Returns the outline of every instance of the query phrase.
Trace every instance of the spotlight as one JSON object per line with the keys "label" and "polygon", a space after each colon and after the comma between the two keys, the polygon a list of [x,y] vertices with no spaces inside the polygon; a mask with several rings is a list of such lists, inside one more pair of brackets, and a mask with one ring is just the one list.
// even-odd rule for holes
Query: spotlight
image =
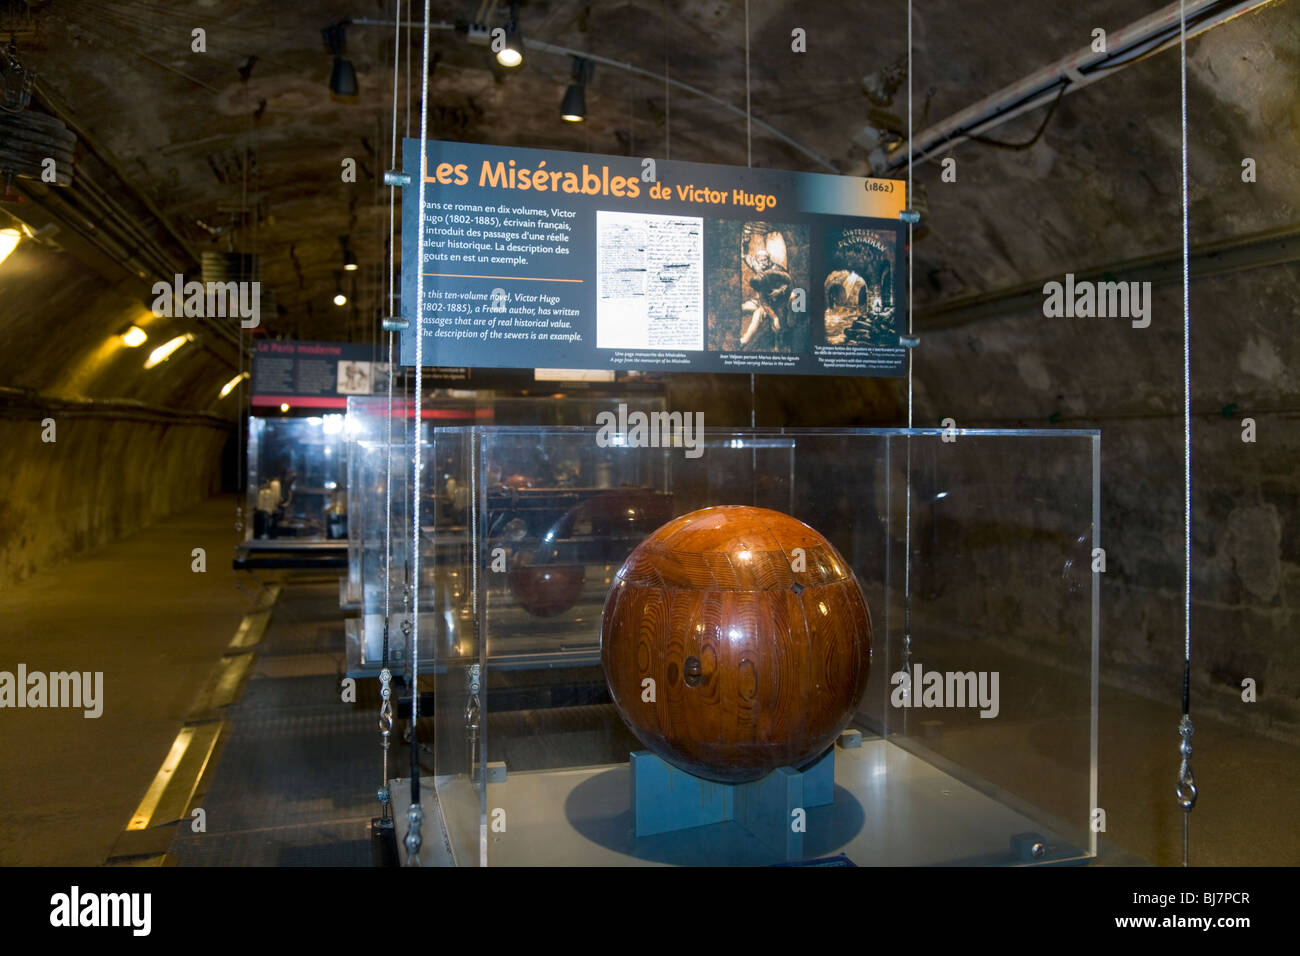
{"label": "spotlight", "polygon": [[355,256],[350,247],[349,239],[346,237],[340,237],[340,241],[343,251],[343,269],[346,271],[356,271],[359,267]]}
{"label": "spotlight", "polygon": [[593,65],[581,57],[574,57],[572,65],[572,76],[573,82],[567,89],[561,105],[561,118],[567,122],[582,122],[586,119],[585,86],[591,75]]}
{"label": "spotlight", "polygon": [[287,403],[283,403],[279,406],[281,413],[287,413],[290,409],[291,406]]}
{"label": "spotlight", "polygon": [[347,297],[340,290],[333,298],[333,303],[339,307],[346,305],[347,301]]}
{"label": "spotlight", "polygon": [[350,60],[344,58],[346,46],[346,28],[349,21],[342,21],[322,29],[322,36],[327,47],[334,58],[329,87],[332,96],[336,101],[353,102],[358,98],[358,86],[355,68]]}
{"label": "spotlight", "polygon": [[11,228],[0,229],[0,264],[15,250],[21,240],[22,235],[19,230]]}
{"label": "spotlight", "polygon": [[522,36],[518,24],[518,15],[517,2],[512,0],[510,7],[510,18],[505,31],[505,38],[503,48],[496,53],[497,62],[502,66],[508,68],[515,68],[521,65],[523,61],[523,49]]}
{"label": "spotlight", "polygon": [[132,348],[137,347],[144,343],[147,339],[147,334],[137,326],[132,325],[120,335],[124,345]]}

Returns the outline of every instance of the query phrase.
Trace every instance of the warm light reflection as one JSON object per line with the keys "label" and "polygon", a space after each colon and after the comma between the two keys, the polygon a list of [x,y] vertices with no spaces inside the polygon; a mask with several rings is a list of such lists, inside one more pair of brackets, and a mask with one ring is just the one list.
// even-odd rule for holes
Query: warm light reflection
{"label": "warm light reflection", "polygon": [[219,395],[219,399],[223,399],[229,395],[243,380],[249,377],[249,372],[241,372],[222,386]]}
{"label": "warm light reflection", "polygon": [[175,337],[157,348],[151,353],[144,366],[147,371],[166,361],[181,347],[194,339],[193,333],[187,333],[180,336]]}
{"label": "warm light reflection", "polygon": [[11,228],[0,229],[0,263],[2,263],[17,247],[22,238],[22,234],[19,230]]}

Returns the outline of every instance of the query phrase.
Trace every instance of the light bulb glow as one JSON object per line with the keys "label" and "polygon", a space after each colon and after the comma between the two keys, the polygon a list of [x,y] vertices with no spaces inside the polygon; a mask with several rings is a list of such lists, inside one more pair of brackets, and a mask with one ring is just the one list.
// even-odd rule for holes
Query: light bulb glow
{"label": "light bulb glow", "polygon": [[0,229],[0,263],[2,263],[17,247],[22,238],[22,234],[19,230],[11,228]]}
{"label": "light bulb glow", "polygon": [[287,413],[290,409],[290,405],[287,403],[283,403],[279,406],[281,413]]}
{"label": "light bulb glow", "polygon": [[137,326],[133,325],[121,336],[124,345],[132,348],[137,347],[144,343],[147,339],[147,334]]}
{"label": "light bulb glow", "polygon": [[152,351],[144,366],[147,371],[166,361],[181,347],[195,338],[192,332],[175,337]]}
{"label": "light bulb glow", "polygon": [[220,391],[219,399],[223,399],[229,395],[243,380],[249,377],[249,372],[242,372],[223,385]]}
{"label": "light bulb glow", "polygon": [[334,296],[333,301],[335,305],[340,307],[345,305],[347,302],[346,296],[340,292]]}

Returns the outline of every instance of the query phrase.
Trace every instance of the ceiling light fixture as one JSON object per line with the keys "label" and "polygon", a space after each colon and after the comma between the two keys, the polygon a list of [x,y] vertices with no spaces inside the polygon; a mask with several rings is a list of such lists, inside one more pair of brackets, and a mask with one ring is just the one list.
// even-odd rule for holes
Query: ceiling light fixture
{"label": "ceiling light fixture", "polygon": [[583,122],[586,117],[585,88],[595,66],[584,58],[575,56],[572,61],[571,73],[573,81],[567,89],[563,98],[560,111],[562,119],[567,122]]}
{"label": "ceiling light fixture", "polygon": [[147,339],[147,334],[140,328],[133,324],[128,327],[125,331],[121,333],[121,338],[124,345],[131,348],[137,347],[143,344]]}
{"label": "ceiling light fixture", "polygon": [[345,236],[340,238],[340,242],[343,250],[343,269],[346,271],[356,271],[359,267],[355,256],[351,249],[349,238]]}
{"label": "ceiling light fixture", "polygon": [[496,54],[496,60],[502,66],[508,68],[517,68],[523,63],[523,48],[522,35],[518,25],[518,5],[516,0],[512,0],[510,7],[510,18],[505,29],[504,45]]}
{"label": "ceiling light fixture", "polygon": [[195,338],[193,332],[175,337],[152,351],[144,366],[147,371],[166,361],[180,348]]}
{"label": "ceiling light fixture", "polygon": [[352,62],[343,56],[346,50],[346,29],[349,21],[344,20],[322,29],[322,36],[327,47],[334,58],[329,84],[330,93],[333,99],[344,102],[356,102],[359,94],[356,72]]}
{"label": "ceiling light fixture", "polygon": [[249,377],[249,373],[245,371],[240,373],[222,386],[219,395],[219,399],[223,399],[229,395],[241,382]]}

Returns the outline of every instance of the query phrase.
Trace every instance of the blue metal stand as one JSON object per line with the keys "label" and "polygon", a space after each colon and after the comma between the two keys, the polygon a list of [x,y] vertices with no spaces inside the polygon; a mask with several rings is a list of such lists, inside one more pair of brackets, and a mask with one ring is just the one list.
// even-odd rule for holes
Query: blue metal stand
{"label": "blue metal stand", "polygon": [[631,753],[631,788],[636,837],[641,837],[731,821],[737,823],[787,861],[800,859],[803,854],[803,837],[807,823],[807,809],[833,803],[834,775],[834,748],[802,773],[787,767],[777,769],[761,780],[744,784],[724,784],[705,780],[674,767],[646,750]]}

